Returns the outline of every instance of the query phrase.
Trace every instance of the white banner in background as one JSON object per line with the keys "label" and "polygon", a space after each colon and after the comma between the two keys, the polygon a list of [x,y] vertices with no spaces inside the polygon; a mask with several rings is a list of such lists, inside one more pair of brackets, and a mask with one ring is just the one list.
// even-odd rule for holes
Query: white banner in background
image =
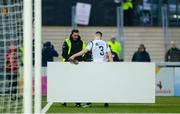
{"label": "white banner in background", "polygon": [[91,8],[91,4],[84,3],[80,3],[78,2],[76,6],[76,13],[75,20],[77,24],[84,25],[88,25],[89,23]]}
{"label": "white banner in background", "polygon": [[161,68],[155,68],[157,69],[156,72],[156,96],[173,96],[174,94],[174,68],[167,68],[163,67]]}

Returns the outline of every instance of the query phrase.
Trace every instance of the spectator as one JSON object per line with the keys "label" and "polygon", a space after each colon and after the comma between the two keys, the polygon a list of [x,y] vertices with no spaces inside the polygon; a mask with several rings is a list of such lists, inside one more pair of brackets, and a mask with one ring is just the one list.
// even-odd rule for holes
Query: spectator
{"label": "spectator", "polygon": [[124,0],[123,4],[122,2],[122,7],[124,11],[124,25],[127,26],[132,26],[133,24],[133,5],[132,0]]}
{"label": "spectator", "polygon": [[[75,30],[72,30],[70,37],[65,40],[63,44],[62,53],[63,61],[66,62],[68,61],[69,57],[82,50],[86,48],[86,44],[82,41],[80,35],[79,36],[79,31],[74,29]],[[83,56],[82,56],[75,58],[75,60],[79,61],[83,61]]]}
{"label": "spectator", "polygon": [[7,80],[9,80],[9,85],[8,83],[9,88],[11,88],[9,92],[10,92],[12,96],[11,98],[12,100],[16,100],[17,99],[17,95],[15,94],[17,94],[18,78],[18,71],[19,67],[17,61],[18,57],[17,59],[17,49],[15,45],[13,44],[11,44],[7,52],[6,57],[6,68]]}
{"label": "spectator", "polygon": [[151,60],[148,52],[147,52],[145,47],[144,44],[140,44],[140,45],[137,52],[134,53],[132,60],[132,62],[150,62]]}
{"label": "spectator", "polygon": [[20,60],[22,68],[24,64],[24,63],[23,59],[24,61],[24,49],[25,48],[21,47],[19,48],[20,56]]}
{"label": "spectator", "polygon": [[47,62],[54,61],[54,57],[58,57],[58,53],[57,52],[54,48],[54,46],[50,43],[52,42],[46,42],[43,47],[42,52],[42,65],[43,67],[47,67]]}
{"label": "spectator", "polygon": [[7,8],[3,8],[2,11],[2,15],[6,17],[7,15],[8,17],[8,9]]}
{"label": "spectator", "polygon": [[120,61],[120,54],[122,49],[121,44],[117,41],[115,36],[114,35],[108,43],[109,47],[110,47],[113,58],[113,61],[118,62],[116,61]]}
{"label": "spectator", "polygon": [[[81,38],[79,34],[79,30],[74,29],[74,30],[71,31],[71,33],[70,37],[65,40],[63,44],[62,50],[62,54],[63,60],[64,62],[68,62],[69,57],[82,50],[86,48],[86,47],[85,43],[81,40]],[[80,57],[76,57],[75,60],[78,61],[83,61],[84,57],[83,59],[83,56],[78,56]],[[75,107],[76,106],[77,107],[81,107],[81,104],[80,103],[76,103]],[[65,103],[61,104],[64,106],[67,106],[67,104]]]}
{"label": "spectator", "polygon": [[166,52],[165,57],[165,61],[170,62],[180,62],[180,51],[176,46],[175,42],[173,41],[171,41],[169,47],[170,45],[170,49]]}

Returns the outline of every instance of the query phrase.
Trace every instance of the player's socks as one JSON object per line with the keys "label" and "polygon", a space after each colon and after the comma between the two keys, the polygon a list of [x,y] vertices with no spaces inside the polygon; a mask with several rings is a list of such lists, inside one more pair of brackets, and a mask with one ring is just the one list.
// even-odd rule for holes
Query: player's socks
{"label": "player's socks", "polygon": [[81,107],[81,103],[77,103],[76,102],[75,107]]}
{"label": "player's socks", "polygon": [[93,106],[90,104],[86,104],[82,106],[84,107],[82,108],[88,108]]}
{"label": "player's socks", "polygon": [[66,107],[67,105],[67,103],[63,103],[62,106]]}
{"label": "player's socks", "polygon": [[104,107],[109,107],[109,105],[110,104],[106,103],[105,102]]}

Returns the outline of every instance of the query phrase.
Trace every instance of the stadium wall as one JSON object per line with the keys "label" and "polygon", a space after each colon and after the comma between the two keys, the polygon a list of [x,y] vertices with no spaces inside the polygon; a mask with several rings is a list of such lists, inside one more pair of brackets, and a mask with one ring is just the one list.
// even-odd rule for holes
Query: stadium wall
{"label": "stadium wall", "polygon": [[[124,31],[125,39],[125,55],[124,60],[127,61],[131,61],[132,56],[135,51],[137,51],[137,49],[140,43],[144,43],[148,52],[149,52],[151,57],[152,61],[164,61],[165,48],[164,45],[163,32],[162,28],[158,27],[125,27]],[[47,41],[51,41],[53,45],[54,45],[56,50],[58,50],[58,52],[61,56],[61,51],[62,45],[65,39],[69,37],[71,29],[71,27],[64,27],[60,26],[58,27],[48,26],[44,26],[42,30],[42,37],[43,43]],[[111,36],[113,35],[117,35],[117,28],[115,27],[78,27],[80,31],[80,35],[81,35],[83,41],[88,42],[92,40],[93,40],[94,34],[97,30],[102,31],[103,33],[103,39],[107,41],[110,40]],[[169,28],[169,35],[170,40],[175,40],[176,43],[179,48],[180,42],[179,37],[180,39],[180,33],[179,35],[180,28]],[[60,57],[55,59],[57,61],[59,61],[61,57],[60,55]]]}

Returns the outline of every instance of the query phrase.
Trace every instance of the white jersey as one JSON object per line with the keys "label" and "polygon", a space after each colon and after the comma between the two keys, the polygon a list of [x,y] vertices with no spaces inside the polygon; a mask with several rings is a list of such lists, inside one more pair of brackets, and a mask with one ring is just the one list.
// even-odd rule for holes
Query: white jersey
{"label": "white jersey", "polygon": [[106,62],[107,60],[107,52],[110,52],[110,49],[108,45],[105,41],[99,40],[94,40],[89,43],[88,44],[86,48],[87,50],[92,51],[92,54],[93,62]]}

